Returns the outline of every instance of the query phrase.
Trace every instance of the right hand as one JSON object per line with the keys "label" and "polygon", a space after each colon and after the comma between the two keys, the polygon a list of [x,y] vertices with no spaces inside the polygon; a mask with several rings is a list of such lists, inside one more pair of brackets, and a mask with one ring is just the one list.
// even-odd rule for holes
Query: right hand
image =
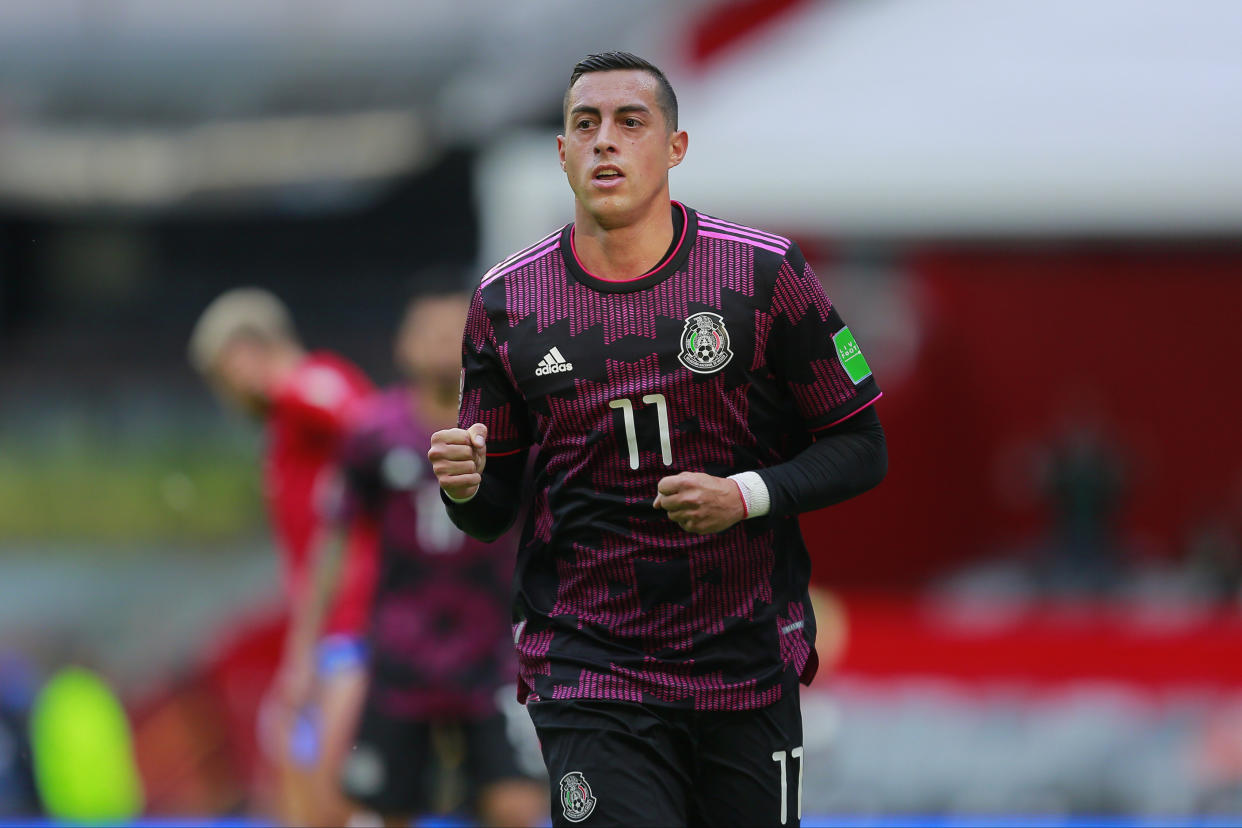
{"label": "right hand", "polygon": [[292,744],[299,719],[314,699],[318,684],[313,653],[304,653],[286,645],[286,652],[271,684],[268,688],[263,700],[260,719],[260,731],[264,749],[270,756],[284,761]]}
{"label": "right hand", "polygon": [[301,710],[310,704],[317,681],[315,659],[313,650],[309,652],[294,652],[287,655],[277,672],[274,684],[276,698],[286,710],[295,712]]}
{"label": "right hand", "polygon": [[486,462],[486,448],[487,426],[476,422],[469,429],[453,428],[435,432],[432,436],[428,457],[441,488],[451,497],[460,500],[472,497],[481,485],[482,475]]}

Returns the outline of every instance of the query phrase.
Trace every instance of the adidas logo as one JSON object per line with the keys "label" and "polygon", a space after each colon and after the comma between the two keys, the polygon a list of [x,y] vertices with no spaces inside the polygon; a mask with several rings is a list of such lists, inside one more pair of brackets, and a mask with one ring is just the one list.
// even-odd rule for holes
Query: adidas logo
{"label": "adidas logo", "polygon": [[540,362],[535,371],[535,376],[542,376],[555,373],[566,372],[572,371],[573,367],[572,363],[565,360],[563,356],[557,347],[553,347],[543,358]]}

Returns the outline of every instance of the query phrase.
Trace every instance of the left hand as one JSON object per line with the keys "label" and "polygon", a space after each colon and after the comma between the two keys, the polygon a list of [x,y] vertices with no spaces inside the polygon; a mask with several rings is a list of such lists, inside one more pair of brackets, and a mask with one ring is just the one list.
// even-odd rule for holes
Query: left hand
{"label": "left hand", "polygon": [[745,512],[740,490],[733,480],[695,472],[685,472],[662,478],[657,486],[659,492],[652,506],[667,511],[670,518],[687,531],[700,534],[709,534],[724,531],[744,518]]}

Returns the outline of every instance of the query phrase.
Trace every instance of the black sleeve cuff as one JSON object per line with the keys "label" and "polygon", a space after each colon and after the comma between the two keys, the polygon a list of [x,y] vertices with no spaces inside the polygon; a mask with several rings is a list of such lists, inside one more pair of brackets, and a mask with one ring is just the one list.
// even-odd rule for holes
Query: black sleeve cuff
{"label": "black sleeve cuff", "polygon": [[500,456],[490,456],[483,474],[483,481],[475,496],[468,501],[459,503],[454,501],[441,489],[440,494],[452,522],[460,529],[472,537],[485,542],[490,542],[499,538],[511,527],[521,508],[520,487],[526,464],[526,451]]}
{"label": "black sleeve cuff", "polygon": [[888,462],[885,435],[874,407],[868,407],[843,421],[815,432],[816,440],[788,462],[757,471],[768,488],[771,505],[769,514],[775,516],[795,514],[826,507],[858,495],[877,485],[886,474]]}

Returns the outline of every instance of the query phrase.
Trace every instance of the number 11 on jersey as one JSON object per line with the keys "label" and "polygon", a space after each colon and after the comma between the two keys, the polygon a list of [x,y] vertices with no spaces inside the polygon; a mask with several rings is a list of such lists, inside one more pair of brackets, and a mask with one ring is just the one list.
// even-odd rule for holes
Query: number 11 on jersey
{"label": "number 11 on jersey", "polygon": [[[658,422],[662,461],[665,466],[672,466],[671,437],[667,401],[663,394],[646,394],[641,399],[642,403],[655,405]],[[628,398],[619,398],[609,402],[609,407],[622,410],[630,465],[631,469],[639,469],[639,456],[633,402]]]}
{"label": "number 11 on jersey", "polygon": [[[786,751],[780,750],[772,753],[772,761],[779,763],[780,775],[780,824],[785,825],[788,820],[788,791]],[[804,749],[802,745],[789,750],[788,757],[798,760],[797,799],[797,817],[801,821],[802,813],[803,763]]]}

